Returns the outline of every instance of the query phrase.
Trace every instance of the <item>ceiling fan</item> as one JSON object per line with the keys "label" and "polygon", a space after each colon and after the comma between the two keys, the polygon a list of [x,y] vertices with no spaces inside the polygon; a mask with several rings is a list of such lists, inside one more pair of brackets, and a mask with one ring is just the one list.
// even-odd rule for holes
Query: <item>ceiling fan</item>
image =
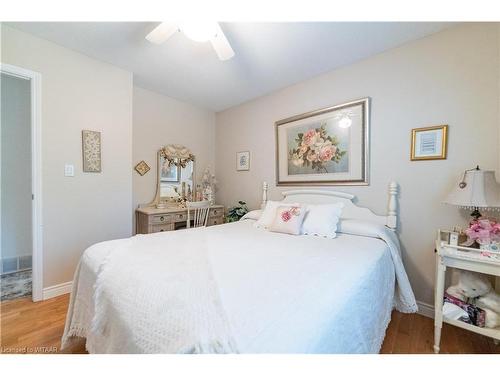
{"label": "ceiling fan", "polygon": [[150,32],[145,38],[150,42],[156,44],[162,44],[177,32],[182,32],[190,39],[197,42],[205,42],[210,41],[219,59],[223,61],[231,59],[235,54],[218,23],[209,21],[203,22],[183,22],[178,24],[173,22],[163,22]]}

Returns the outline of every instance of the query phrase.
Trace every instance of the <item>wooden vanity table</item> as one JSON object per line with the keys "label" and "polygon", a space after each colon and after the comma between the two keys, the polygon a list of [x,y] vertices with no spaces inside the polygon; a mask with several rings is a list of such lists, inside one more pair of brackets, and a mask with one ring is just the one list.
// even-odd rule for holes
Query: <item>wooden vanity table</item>
{"label": "wooden vanity table", "polygon": [[[174,207],[170,208],[157,208],[149,206],[149,207],[138,208],[136,211],[136,234],[144,234],[176,230],[186,228],[187,218],[187,209]],[[220,205],[212,205],[209,212],[208,226],[216,225],[224,223],[224,206]]]}
{"label": "wooden vanity table", "polygon": [[[196,179],[195,172],[195,157],[187,147],[181,145],[169,144],[157,151],[157,175],[156,194],[154,200],[147,204],[141,205],[136,210],[136,234],[144,234],[176,230],[186,228],[188,212],[186,208],[179,207],[179,201],[185,200],[192,201],[200,200],[202,197],[196,197],[195,183]],[[224,206],[213,204],[209,209],[207,226],[211,226],[224,223]],[[193,218],[193,210],[189,215]],[[210,194],[209,198],[214,195]]]}

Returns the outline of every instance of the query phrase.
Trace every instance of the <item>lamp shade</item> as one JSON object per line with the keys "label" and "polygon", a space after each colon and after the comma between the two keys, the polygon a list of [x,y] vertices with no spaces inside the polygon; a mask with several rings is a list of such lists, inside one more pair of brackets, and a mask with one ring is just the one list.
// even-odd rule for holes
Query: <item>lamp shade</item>
{"label": "lamp shade", "polygon": [[485,207],[492,208],[500,208],[500,184],[497,183],[495,178],[494,171],[488,171],[476,169],[466,171],[462,180],[456,184],[445,200],[444,203],[450,204],[467,208]]}

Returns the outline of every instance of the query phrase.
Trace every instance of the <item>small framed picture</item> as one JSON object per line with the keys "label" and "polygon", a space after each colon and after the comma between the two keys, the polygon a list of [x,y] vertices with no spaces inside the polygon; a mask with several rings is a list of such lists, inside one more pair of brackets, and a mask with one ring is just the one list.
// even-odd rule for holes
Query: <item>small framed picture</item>
{"label": "small framed picture", "polygon": [[412,130],[411,159],[412,161],[425,160],[431,160],[446,159],[447,155],[447,141],[448,125],[441,125],[439,126],[434,126],[430,127],[418,128]]}
{"label": "small framed picture", "polygon": [[142,176],[144,176],[150,169],[149,165],[143,160],[142,161],[138,163],[135,167],[135,170]]}
{"label": "small framed picture", "polygon": [[237,152],[237,166],[236,170],[239,171],[249,171],[250,167],[250,152],[248,151],[244,151],[242,152]]}

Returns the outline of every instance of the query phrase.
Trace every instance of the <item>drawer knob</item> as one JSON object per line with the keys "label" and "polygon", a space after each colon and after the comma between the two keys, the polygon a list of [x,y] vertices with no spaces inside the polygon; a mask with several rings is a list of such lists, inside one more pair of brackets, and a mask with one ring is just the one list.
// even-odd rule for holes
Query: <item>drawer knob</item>
{"label": "drawer knob", "polygon": [[162,215],[160,218],[160,221],[164,221],[164,217]]}

